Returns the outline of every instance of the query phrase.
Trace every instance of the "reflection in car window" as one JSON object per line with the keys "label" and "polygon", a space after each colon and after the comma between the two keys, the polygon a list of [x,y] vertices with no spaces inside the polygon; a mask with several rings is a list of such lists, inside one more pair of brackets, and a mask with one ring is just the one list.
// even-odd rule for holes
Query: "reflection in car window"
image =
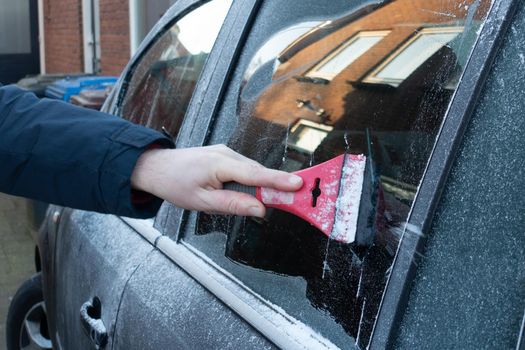
{"label": "reflection in car window", "polygon": [[307,73],[308,76],[326,77],[327,79],[331,79],[347,67],[359,57],[367,51],[389,33],[388,31],[376,32],[369,32],[365,31],[357,34],[347,43],[341,48],[330,54],[328,58],[324,60],[317,66]]}
{"label": "reflection in car window", "polygon": [[212,48],[228,10],[233,0],[212,0],[187,14],[164,32],[146,52],[134,69],[121,107],[122,115],[131,121],[159,130],[163,130],[176,137],[206,59]]}
{"label": "reflection in car window", "polygon": [[399,85],[403,80],[407,78],[420,66],[438,51],[453,41],[464,30],[461,28],[425,28],[418,32],[411,41],[400,49],[399,52],[394,53],[391,58],[387,59],[384,65],[380,66],[372,75],[368,80],[372,82],[386,82],[395,86]]}
{"label": "reflection in car window", "polygon": [[[396,0],[371,6],[369,1],[332,1],[328,3],[311,0],[286,1],[270,0],[264,2],[247,42],[211,137],[211,143],[226,142],[237,151],[271,168],[293,171],[306,168],[345,153],[366,155],[367,161],[358,218],[356,243],[348,244],[332,241],[308,223],[288,213],[270,208],[264,220],[199,214],[195,234],[186,234],[185,240],[205,253],[256,292],[344,348],[353,340],[361,349],[367,347],[392,262],[439,129],[460,76],[490,6],[490,0]],[[367,32],[383,33],[352,48],[353,39]],[[368,82],[371,71],[383,79],[392,78],[394,83]],[[331,65],[329,78],[313,74]],[[290,28],[304,28],[294,37],[290,37]],[[271,56],[269,43],[279,43]],[[341,53],[337,60],[329,63],[334,54]],[[420,54],[409,54],[415,47]]]}

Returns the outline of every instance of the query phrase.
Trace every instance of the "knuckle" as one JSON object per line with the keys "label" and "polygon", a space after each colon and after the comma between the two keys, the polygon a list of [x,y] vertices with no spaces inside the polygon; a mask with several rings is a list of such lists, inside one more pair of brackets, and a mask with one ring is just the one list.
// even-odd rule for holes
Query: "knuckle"
{"label": "knuckle", "polygon": [[221,151],[222,152],[228,152],[230,150],[226,145],[222,144],[218,144],[217,146],[217,150]]}
{"label": "knuckle", "polygon": [[266,169],[266,167],[259,163],[255,161],[253,161],[253,163],[254,167],[255,167],[260,171],[262,171]]}
{"label": "knuckle", "polygon": [[230,213],[234,214],[238,214],[240,209],[239,202],[235,199],[230,199],[227,204],[227,211]]}
{"label": "knuckle", "polygon": [[220,152],[222,148],[220,144],[218,144],[214,145],[206,146],[209,152]]}
{"label": "knuckle", "polygon": [[216,157],[220,157],[231,156],[231,149],[230,149],[226,146],[223,144],[217,144],[219,145],[214,145],[212,149],[213,152],[212,152],[211,156]]}
{"label": "knuckle", "polygon": [[263,177],[265,176],[265,168],[262,166],[258,164],[252,163],[253,164],[248,164],[247,171],[247,177],[248,175],[250,179],[255,179],[259,180]]}

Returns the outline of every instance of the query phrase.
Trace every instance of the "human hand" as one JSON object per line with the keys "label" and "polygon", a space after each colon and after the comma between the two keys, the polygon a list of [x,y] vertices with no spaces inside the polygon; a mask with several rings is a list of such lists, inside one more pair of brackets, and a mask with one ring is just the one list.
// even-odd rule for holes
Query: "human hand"
{"label": "human hand", "polygon": [[268,187],[283,191],[297,191],[303,186],[301,177],[281,171],[265,168],[260,164],[238,153],[223,145],[211,146],[181,149],[152,149],[145,152],[139,157],[131,178],[131,183],[133,188],[147,192],[170,202],[177,206],[187,209],[215,213],[263,217],[265,213],[265,206],[252,195],[222,189],[223,183],[234,181],[244,185]]}

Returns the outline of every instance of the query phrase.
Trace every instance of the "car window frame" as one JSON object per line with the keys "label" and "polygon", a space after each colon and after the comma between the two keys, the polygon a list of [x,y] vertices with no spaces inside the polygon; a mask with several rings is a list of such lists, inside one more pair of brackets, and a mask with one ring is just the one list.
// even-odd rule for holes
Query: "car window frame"
{"label": "car window frame", "polygon": [[[133,56],[123,70],[114,87],[102,106],[100,111],[122,117],[122,105],[128,89],[128,85],[133,76],[134,71],[148,51],[175,23],[194,10],[212,0],[179,0],[172,5],[152,28],[141,43]],[[225,24],[230,15],[234,16],[238,10],[234,9],[233,1],[202,70],[194,90],[178,134],[173,140],[176,148],[187,147],[188,143],[187,138],[197,122],[196,116],[202,106],[194,100],[206,100],[205,95],[209,94],[208,83],[213,80],[216,72],[212,69],[222,57],[216,51],[227,43],[227,39],[232,26]],[[168,216],[179,218],[176,222],[181,222],[184,211],[164,201],[154,220],[150,220],[151,224],[157,228],[165,226]],[[215,80],[222,76],[217,74]]]}
{"label": "car window frame", "polygon": [[[420,227],[423,233],[428,233],[435,209],[438,203],[452,164],[500,43],[519,0],[502,0],[493,3],[469,56],[459,84],[450,102],[421,182],[405,229]],[[177,141],[177,147],[201,146],[205,144],[218,109],[222,103],[221,99],[229,83],[229,75],[234,71],[236,59],[240,53],[246,36],[252,29],[251,25],[262,0],[249,0],[242,2],[233,2],[216,42],[222,45],[221,50],[212,49],[193,95],[202,98],[202,102],[197,104],[192,98]],[[162,237],[150,232],[148,236],[155,236],[154,245],[171,260],[189,273],[201,284],[273,342],[279,344],[272,328],[253,317],[255,310],[247,310],[245,304],[239,306],[235,291],[207,275],[197,273],[195,269],[215,269],[217,274],[229,279],[241,289],[247,289],[227,272],[217,266],[180,240],[189,212],[164,203],[157,217],[163,219],[155,225],[155,230],[162,230]],[[402,235],[382,299],[370,341],[370,348],[388,348],[393,342],[408,300],[409,288],[414,278],[419,258],[426,241],[426,234]],[[204,1],[182,0],[179,4],[196,4]],[[137,231],[146,233],[150,228],[134,226]],[[113,96],[113,110],[119,99]],[[138,52],[142,52],[146,46],[143,42]],[[192,259],[194,265],[185,263],[187,259]],[[179,7],[179,19],[184,9]],[[136,58],[128,63],[127,71]],[[118,85],[122,84],[122,75]]]}
{"label": "car window frame", "polygon": [[518,337],[517,343],[516,350],[525,350],[525,310],[522,318],[520,331]]}
{"label": "car window frame", "polygon": [[[250,26],[259,7],[263,0],[246,0],[241,3],[234,0],[202,72],[189,105],[176,142],[176,147],[181,148],[203,146],[206,142],[213,120],[216,115],[229,82],[229,78],[235,67],[235,63],[240,53],[245,37],[249,32]],[[183,229],[190,212],[177,207],[165,201],[156,217],[160,219],[155,223],[155,227],[168,235],[176,242],[180,241]],[[195,99],[200,100],[199,103],[195,103]]]}

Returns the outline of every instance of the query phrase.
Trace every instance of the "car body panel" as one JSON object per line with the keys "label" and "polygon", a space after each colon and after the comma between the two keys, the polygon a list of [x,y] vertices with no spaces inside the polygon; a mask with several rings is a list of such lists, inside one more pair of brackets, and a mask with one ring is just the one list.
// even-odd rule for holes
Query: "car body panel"
{"label": "car body panel", "polygon": [[130,280],[124,293],[117,323],[114,344],[116,348],[125,349],[241,349],[274,349],[276,348],[227,306],[217,301],[216,297],[205,289],[189,275],[160,252],[152,253]]}
{"label": "car body panel", "polygon": [[49,319],[54,343],[57,348],[70,349],[89,349],[94,346],[82,327],[80,320],[80,308],[86,302],[98,296],[102,305],[101,317],[109,336],[108,346],[111,346],[113,330],[115,324],[121,297],[127,282],[131,275],[153,249],[147,241],[137,234],[117,216],[67,209],[60,216],[60,225],[54,238],[53,256],[51,265],[45,265],[44,274],[46,278],[44,284]]}

